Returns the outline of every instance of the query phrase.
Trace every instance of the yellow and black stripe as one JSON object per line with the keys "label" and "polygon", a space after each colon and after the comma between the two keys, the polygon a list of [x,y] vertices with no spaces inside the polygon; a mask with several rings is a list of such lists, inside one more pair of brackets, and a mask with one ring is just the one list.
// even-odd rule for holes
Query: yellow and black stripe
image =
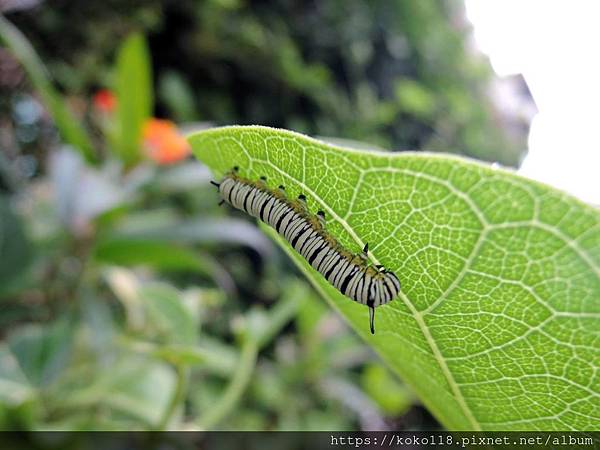
{"label": "yellow and black stripe", "polygon": [[315,215],[308,213],[305,202],[305,198],[302,194],[297,201],[288,199],[285,194],[283,186],[276,190],[268,187],[264,178],[257,182],[239,177],[235,169],[226,175],[220,183],[214,183],[218,188],[223,201],[263,221],[272,227],[291,244],[294,249],[299,253],[339,291],[353,300],[368,306],[370,314],[370,329],[374,335],[374,309],[393,300],[400,292],[400,282],[394,273],[380,266],[367,265],[368,243],[362,253],[355,254],[344,249],[324,228],[324,214],[321,210]]}

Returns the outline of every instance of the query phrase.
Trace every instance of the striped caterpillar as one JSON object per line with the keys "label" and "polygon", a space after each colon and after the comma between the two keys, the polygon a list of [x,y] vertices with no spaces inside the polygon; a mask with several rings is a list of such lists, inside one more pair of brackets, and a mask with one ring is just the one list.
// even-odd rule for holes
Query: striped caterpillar
{"label": "striped caterpillar", "polygon": [[311,266],[319,272],[340,292],[351,299],[369,307],[369,320],[371,333],[374,334],[374,312],[376,307],[389,302],[397,296],[400,290],[400,283],[396,275],[382,266],[375,266],[367,264],[368,243],[361,253],[355,254],[345,249],[325,229],[325,216],[323,210],[314,215],[307,210],[305,195],[300,195],[297,200],[291,200],[287,197],[283,186],[279,186],[279,190],[268,188],[265,176],[256,182],[238,176],[238,168],[234,167],[232,171],[226,174],[220,183],[210,182],[218,188],[221,199],[220,205],[224,202],[257,218],[268,224],[289,242],[294,249],[304,257]]}

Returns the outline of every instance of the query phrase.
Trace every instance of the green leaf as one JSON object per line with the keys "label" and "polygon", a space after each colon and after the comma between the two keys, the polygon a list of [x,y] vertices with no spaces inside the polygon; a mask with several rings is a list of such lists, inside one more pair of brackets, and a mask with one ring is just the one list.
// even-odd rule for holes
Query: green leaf
{"label": "green leaf", "polygon": [[116,89],[118,101],[117,113],[118,123],[118,131],[115,144],[120,157],[126,165],[132,165],[141,159],[140,145],[143,125],[151,115],[153,102],[152,79],[149,51],[144,37],[138,33],[134,33],[123,44],[119,50],[117,58],[117,80]]}
{"label": "green leaf", "polygon": [[179,292],[174,288],[165,284],[156,284],[142,287],[140,297],[144,300],[150,314],[158,328],[162,330],[168,342],[176,344],[189,345],[195,344],[197,336],[196,324],[191,313],[184,304]]}
{"label": "green leaf", "polygon": [[102,414],[118,412],[142,421],[152,430],[157,425],[167,407],[174,391],[176,383],[175,373],[169,366],[163,363],[130,355],[126,355],[111,364],[110,370],[100,371],[88,384],[84,389],[71,391],[64,394],[64,407],[79,407],[88,414],[91,408],[106,407]]}
{"label": "green leaf", "polygon": [[412,405],[413,397],[406,387],[405,387],[395,379],[393,377],[386,368],[379,365],[368,365],[362,375],[362,383],[363,388],[378,405],[384,413],[395,418],[404,415]]}
{"label": "green leaf", "polygon": [[91,141],[84,127],[72,114],[60,94],[53,85],[51,79],[42,62],[31,45],[23,34],[0,14],[0,42],[7,46],[20,62],[30,78],[33,85],[41,96],[63,140],[81,153],[88,162],[94,162],[96,158]]}
{"label": "green leaf", "polygon": [[167,107],[176,122],[185,122],[194,120],[197,116],[194,101],[194,92],[188,82],[183,78],[179,72],[173,71],[168,71],[160,78],[159,89],[160,97]]}
{"label": "green leaf", "polygon": [[244,245],[252,248],[258,253],[267,257],[271,256],[273,248],[271,242],[252,226],[243,220],[232,219],[226,220],[197,219],[189,221],[182,221],[175,223],[169,223],[162,226],[155,226],[149,220],[141,226],[133,226],[128,229],[118,230],[120,238],[129,239],[166,240],[177,243],[186,244],[204,244],[221,245],[225,244]]}
{"label": "green leaf", "polygon": [[435,98],[424,86],[419,83],[409,79],[400,79],[395,82],[395,95],[399,105],[402,110],[421,118],[429,118],[435,110],[436,104]]}
{"label": "green leaf", "polygon": [[94,252],[95,259],[104,263],[127,266],[146,265],[165,271],[193,271],[200,275],[213,279],[216,284],[229,294],[236,293],[235,283],[229,274],[210,254],[193,250],[168,240],[165,233],[163,240],[157,239],[137,238],[132,236],[128,238],[111,236],[101,239],[96,246]]}
{"label": "green leaf", "polygon": [[168,270],[174,270],[181,269],[206,271],[206,267],[194,252],[184,247],[180,247],[166,241],[150,240],[134,240],[122,238],[116,238],[112,239],[106,239],[99,242],[95,249],[94,255],[97,260],[113,264],[124,265],[133,265],[144,264]]}
{"label": "green leaf", "polygon": [[283,184],[291,198],[305,193],[310,211],[324,210],[328,218],[327,229],[346,247],[357,253],[368,241],[373,263],[381,263],[398,274],[403,287],[398,299],[376,310],[377,335],[369,337],[367,308],[342,296],[285,243],[284,247],[326,299],[345,316],[351,325],[413,389],[436,417],[449,429],[559,429],[588,430],[596,428],[600,417],[598,405],[600,395],[598,331],[600,327],[600,212],[565,194],[512,173],[456,157],[437,154],[364,152],[332,146],[291,132],[259,127],[230,127],[199,132],[189,138],[196,156],[210,167],[218,178],[236,164],[243,175],[254,180],[263,174],[272,186]]}
{"label": "green leaf", "polygon": [[73,328],[69,319],[65,318],[49,326],[33,325],[22,327],[9,336],[8,343],[9,348],[16,358],[20,368],[32,385],[45,387],[52,383],[64,370],[71,356],[73,337]]}
{"label": "green leaf", "polygon": [[22,403],[33,396],[35,391],[27,379],[20,367],[17,359],[7,346],[3,344],[0,347],[0,404],[9,405],[18,405]]}

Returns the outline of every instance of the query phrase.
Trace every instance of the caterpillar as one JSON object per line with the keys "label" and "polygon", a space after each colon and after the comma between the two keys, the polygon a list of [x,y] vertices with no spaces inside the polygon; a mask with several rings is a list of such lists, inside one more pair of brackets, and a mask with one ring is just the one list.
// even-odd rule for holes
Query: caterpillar
{"label": "caterpillar", "polygon": [[397,296],[400,290],[400,283],[396,275],[382,266],[375,266],[367,264],[368,242],[361,253],[352,253],[346,249],[332,236],[325,230],[325,213],[319,210],[316,215],[309,213],[306,203],[306,198],[302,193],[296,201],[286,197],[284,185],[275,190],[267,186],[265,177],[261,177],[260,181],[251,181],[238,175],[239,168],[234,167],[232,171],[227,173],[220,183],[211,181],[218,189],[221,199],[220,205],[225,202],[237,209],[244,211],[250,215],[261,220],[273,228],[290,243],[293,248],[305,258],[307,262],[341,293],[353,300],[369,307],[369,321],[371,334],[375,334],[374,319],[375,308],[391,301]]}

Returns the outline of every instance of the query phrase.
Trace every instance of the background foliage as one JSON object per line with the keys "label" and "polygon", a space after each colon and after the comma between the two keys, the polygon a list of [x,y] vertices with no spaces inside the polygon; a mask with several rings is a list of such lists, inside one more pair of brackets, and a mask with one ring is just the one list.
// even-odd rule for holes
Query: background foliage
{"label": "background foliage", "polygon": [[28,35],[60,85],[69,93],[86,95],[90,88],[107,85],[114,76],[109,68],[118,44],[133,28],[148,34],[155,72],[158,114],[171,116],[177,121],[206,120],[221,124],[260,124],[291,129],[307,134],[349,138],[395,149],[423,149],[449,151],[516,166],[524,148],[525,129],[506,131],[510,120],[488,100],[491,71],[488,62],[472,51],[468,38],[469,28],[459,1],[357,1],[332,0],[324,2],[213,0],[152,1],[137,5],[117,0],[73,3],[66,0],[53,0],[36,9],[13,14],[11,18]]}
{"label": "background foliage", "polygon": [[[241,215],[217,207],[207,168],[185,158],[185,149],[174,127],[153,117],[171,118],[190,131],[212,124],[251,123],[285,127],[315,135],[335,136],[397,149],[416,148],[451,151],[512,165],[517,164],[524,139],[488,98],[490,67],[467,47],[465,23],[460,2],[294,2],[225,0],[162,2],[72,2],[66,1],[16,2],[0,24],[0,140],[0,289],[2,342],[0,346],[0,425],[9,429],[160,429],[164,428],[275,429],[435,428],[439,426],[416,398],[323,303],[280,251]],[[93,96],[106,87],[113,93],[116,107]]]}

